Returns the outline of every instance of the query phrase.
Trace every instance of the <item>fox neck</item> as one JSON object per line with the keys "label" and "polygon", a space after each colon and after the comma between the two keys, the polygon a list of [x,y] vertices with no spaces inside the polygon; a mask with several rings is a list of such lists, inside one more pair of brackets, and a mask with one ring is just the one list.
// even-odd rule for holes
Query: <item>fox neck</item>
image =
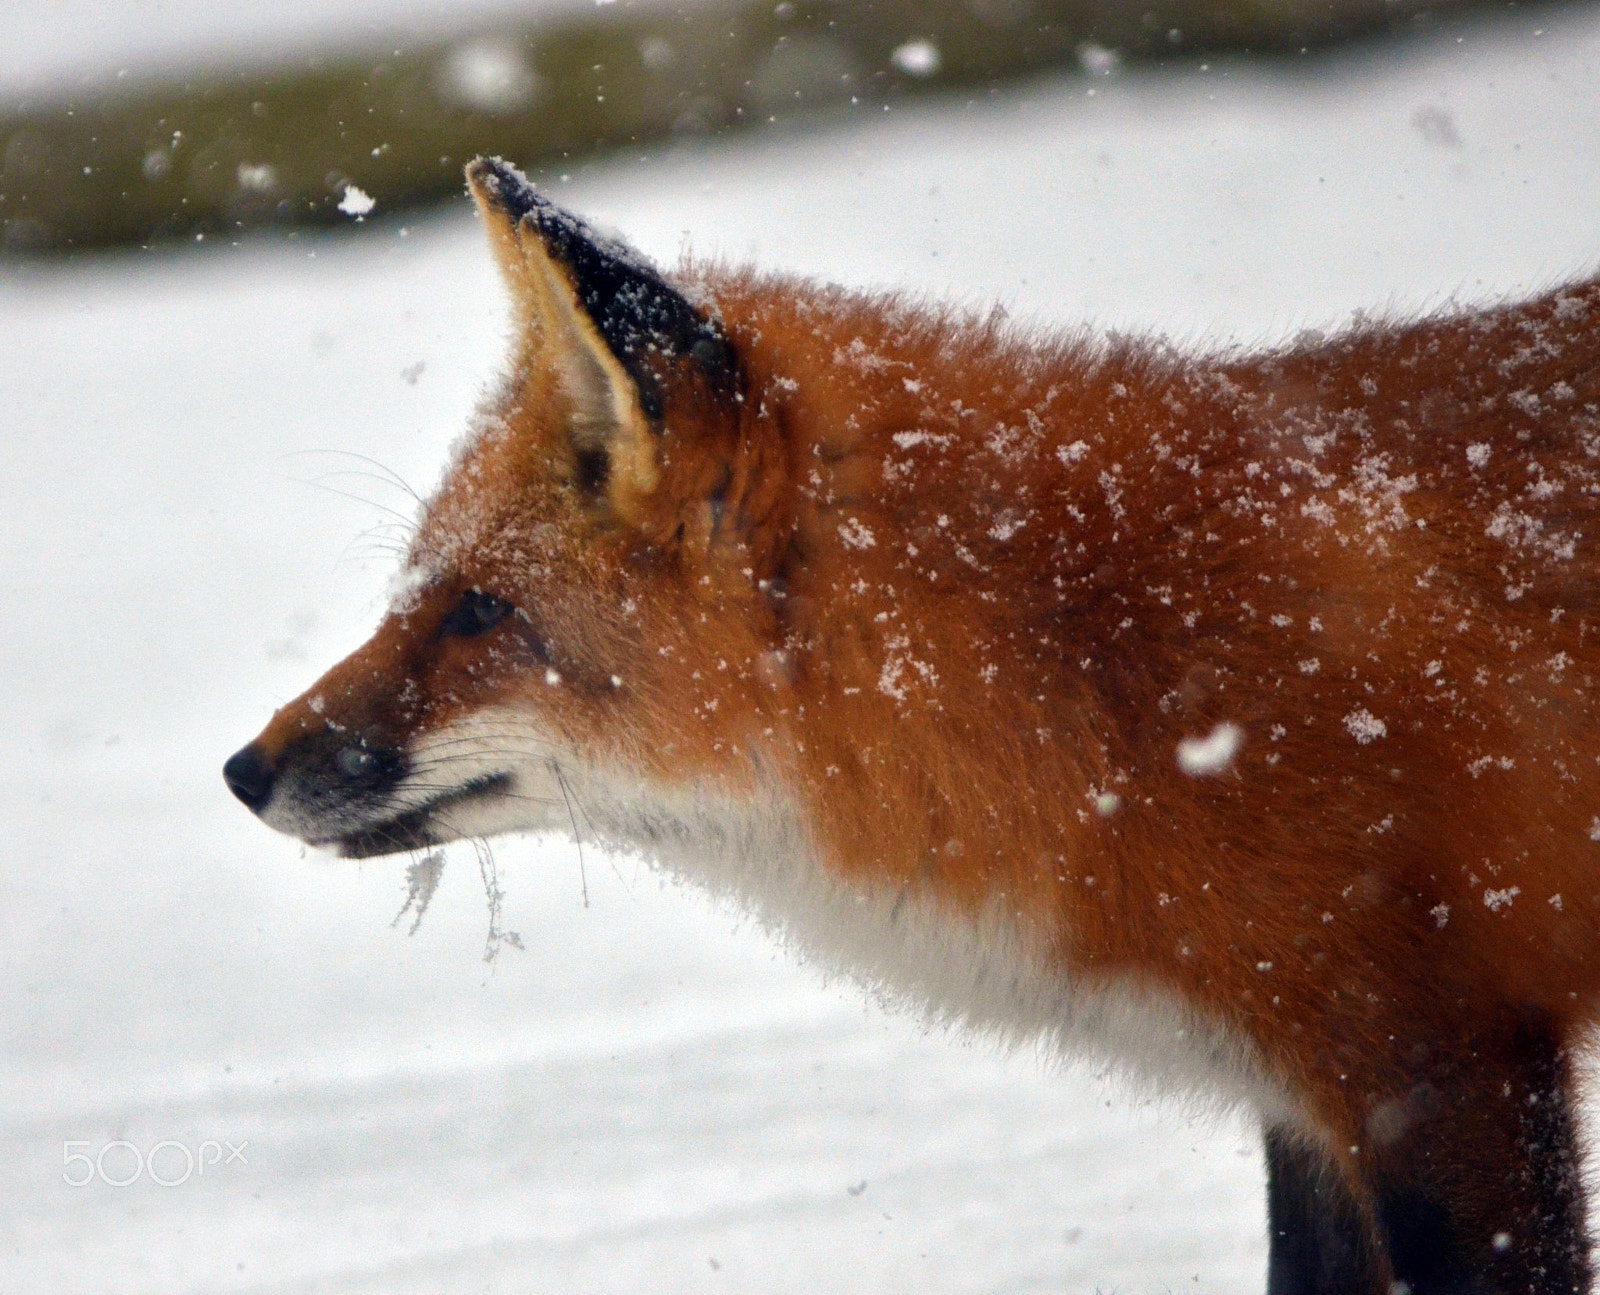
{"label": "fox neck", "polygon": [[645,786],[628,775],[598,770],[576,776],[571,788],[584,831],[608,848],[638,855],[668,875],[742,911],[826,975],[844,975],[885,1006],[912,1011],[934,1026],[972,1029],[1008,1045],[1039,1043],[1048,1055],[1091,1054],[1137,1082],[1155,1078],[1209,1101],[1245,1105],[1280,1121],[1296,1118],[1292,1104],[1243,1037],[1147,981],[1124,975],[1084,975],[1061,931],[1044,930],[1002,891],[972,904],[938,886],[854,874],[818,836],[816,816],[770,764],[754,783],[735,793],[724,785]]}
{"label": "fox neck", "polygon": [[[1084,821],[1127,774],[1085,663],[1109,658],[1097,637],[1106,614],[1083,617],[1081,638],[1062,638],[1074,610],[1103,602],[1107,578],[1094,573],[1112,555],[1131,564],[1150,560],[1133,537],[1116,479],[1135,447],[1136,405],[1156,400],[1145,353],[1066,348],[1046,362],[1009,344],[1002,329],[961,327],[856,296],[807,298],[734,279],[709,288],[751,375],[744,443],[771,446],[762,460],[783,466],[782,523],[757,536],[755,568],[772,571],[773,646],[787,677],[769,698],[767,715],[817,847],[846,878],[934,896],[972,918],[997,902],[1024,913],[1037,942],[1049,947],[1062,930],[1061,882],[1099,871],[1085,844]],[[1086,440],[1061,433],[1114,388],[1128,405],[1126,454],[1114,428],[1084,428]],[[1059,497],[1075,501],[1062,518]]]}

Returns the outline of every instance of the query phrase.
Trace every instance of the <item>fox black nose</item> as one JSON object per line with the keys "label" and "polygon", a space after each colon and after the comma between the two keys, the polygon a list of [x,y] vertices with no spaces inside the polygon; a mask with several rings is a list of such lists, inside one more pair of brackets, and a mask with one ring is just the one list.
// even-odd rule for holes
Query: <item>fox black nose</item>
{"label": "fox black nose", "polygon": [[275,780],[275,772],[256,745],[252,742],[229,758],[223,768],[223,776],[230,791],[248,808],[259,813],[270,799]]}

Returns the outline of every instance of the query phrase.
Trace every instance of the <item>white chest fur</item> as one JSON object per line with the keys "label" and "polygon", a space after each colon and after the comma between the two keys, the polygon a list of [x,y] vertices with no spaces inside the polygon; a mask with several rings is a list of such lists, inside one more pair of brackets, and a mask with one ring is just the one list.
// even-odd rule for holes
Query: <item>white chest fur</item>
{"label": "white chest fur", "polygon": [[590,779],[576,791],[604,843],[637,852],[664,871],[738,905],[806,959],[857,982],[886,1005],[913,1010],[931,1023],[978,1030],[1008,1043],[1039,1042],[1055,1054],[1108,1060],[1136,1079],[1226,1105],[1247,1104],[1273,1123],[1294,1117],[1291,1104],[1246,1042],[1192,1010],[1175,995],[1125,979],[1106,981],[1080,977],[1047,958],[1010,913],[994,904],[974,919],[954,911],[931,895],[848,883],[824,864],[797,805],[779,790],[736,801],[721,793],[639,787],[625,779]]}

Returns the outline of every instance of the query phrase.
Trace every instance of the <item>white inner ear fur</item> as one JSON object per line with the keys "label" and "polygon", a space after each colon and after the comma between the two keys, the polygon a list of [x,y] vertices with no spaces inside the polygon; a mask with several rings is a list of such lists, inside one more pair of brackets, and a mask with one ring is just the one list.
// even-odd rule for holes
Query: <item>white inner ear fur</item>
{"label": "white inner ear fur", "polygon": [[555,368],[563,391],[571,402],[569,416],[572,441],[578,451],[604,450],[610,455],[612,480],[635,494],[653,490],[658,480],[653,444],[633,380],[609,348],[592,319],[579,303],[576,291],[564,271],[548,255],[536,228],[526,218],[520,232],[527,260],[531,302],[544,347],[543,358]]}

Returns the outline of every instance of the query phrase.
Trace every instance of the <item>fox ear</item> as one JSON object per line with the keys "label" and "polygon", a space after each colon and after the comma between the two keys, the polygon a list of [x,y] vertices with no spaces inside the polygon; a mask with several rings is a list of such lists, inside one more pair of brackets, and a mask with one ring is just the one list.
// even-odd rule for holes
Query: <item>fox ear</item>
{"label": "fox ear", "polygon": [[663,379],[680,362],[695,365],[714,392],[732,390],[736,375],[732,352],[716,323],[703,315],[640,255],[618,241],[604,237],[544,198],[518,171],[501,160],[479,158],[467,167],[468,185],[484,217],[498,264],[523,314],[538,331],[538,359],[553,365],[572,404],[570,430],[576,479],[585,490],[606,493],[623,517],[636,521],[644,499],[657,485],[656,445],[664,409]]}

